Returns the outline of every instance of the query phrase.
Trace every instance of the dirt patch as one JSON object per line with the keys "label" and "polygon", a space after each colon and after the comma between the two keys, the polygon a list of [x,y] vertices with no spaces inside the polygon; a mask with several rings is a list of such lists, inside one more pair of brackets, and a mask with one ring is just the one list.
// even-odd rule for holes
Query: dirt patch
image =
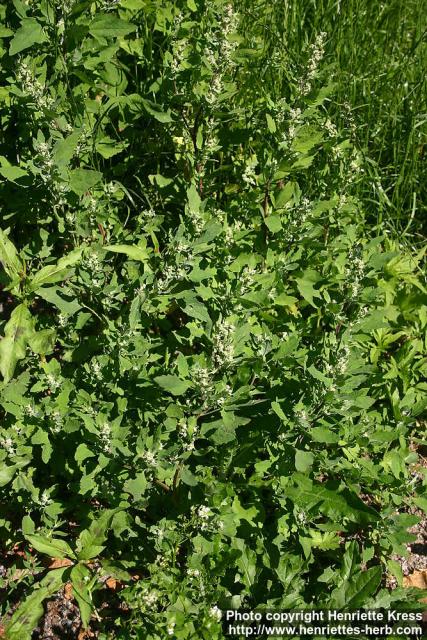
{"label": "dirt patch", "polygon": [[66,597],[66,592],[63,590],[45,604],[45,613],[38,626],[34,631],[32,635],[32,640],[77,640],[81,626],[81,621],[78,607],[74,601]]}

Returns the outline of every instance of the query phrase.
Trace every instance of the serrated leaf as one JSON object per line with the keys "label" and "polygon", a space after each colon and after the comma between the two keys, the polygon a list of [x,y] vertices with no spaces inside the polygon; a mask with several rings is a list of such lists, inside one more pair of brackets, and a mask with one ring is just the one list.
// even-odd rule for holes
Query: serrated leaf
{"label": "serrated leaf", "polygon": [[240,502],[239,497],[235,494],[232,504],[232,510],[236,517],[238,521],[244,520],[253,525],[254,525],[254,518],[256,518],[258,514],[258,509],[254,506],[247,509],[242,506]]}
{"label": "serrated leaf", "polygon": [[304,125],[298,129],[297,134],[291,145],[292,150],[302,153],[306,154],[323,140],[323,135],[321,130],[320,130],[314,125],[306,124],[308,125]]}
{"label": "serrated leaf", "polygon": [[59,167],[66,167],[72,159],[80,137],[82,133],[79,131],[75,131],[69,135],[65,138],[57,141],[53,149],[53,156],[55,164]]}
{"label": "serrated leaf", "polygon": [[191,186],[187,190],[187,196],[189,208],[191,212],[195,213],[199,213],[200,210],[201,200],[200,196],[195,185],[191,183]]}
{"label": "serrated leaf", "polygon": [[276,131],[276,125],[274,120],[271,115],[267,113],[266,116],[267,126],[270,133],[275,133]]}
{"label": "serrated leaf", "polygon": [[4,462],[0,462],[0,487],[2,487],[8,484],[13,478],[15,474],[16,469],[15,465],[8,466]]}
{"label": "serrated leaf", "polygon": [[55,344],[56,337],[56,333],[55,329],[44,329],[39,331],[35,332],[29,337],[28,342],[31,349],[35,354],[45,355],[52,352],[54,348]]}
{"label": "serrated leaf", "polygon": [[124,489],[131,494],[135,500],[140,500],[144,494],[148,485],[148,482],[145,476],[145,472],[140,472],[133,478],[126,481]]}
{"label": "serrated leaf", "polygon": [[275,199],[275,207],[278,209],[284,208],[287,203],[291,200],[296,190],[297,183],[289,181],[281,190]]}
{"label": "serrated leaf", "polygon": [[211,323],[211,319],[205,305],[195,300],[185,303],[184,310],[187,315],[207,323]]}
{"label": "serrated leaf", "polygon": [[377,521],[380,515],[372,508],[364,504],[356,494],[346,489],[330,488],[325,486],[318,482],[315,482],[299,473],[293,476],[295,482],[294,486],[287,486],[286,490],[287,496],[297,504],[302,506],[306,509],[310,509],[316,506],[322,513],[331,518],[346,518],[351,521],[363,524]]}
{"label": "serrated leaf", "polygon": [[280,215],[270,215],[265,218],[264,221],[269,230],[273,233],[278,233],[282,228],[282,224]]}
{"label": "serrated leaf", "polygon": [[313,307],[318,308],[314,302],[315,297],[319,298],[322,295],[313,287],[321,278],[320,274],[313,269],[306,269],[301,278],[296,278],[297,287],[302,297],[310,303]]}
{"label": "serrated leaf", "polygon": [[184,467],[181,471],[180,477],[183,483],[189,486],[197,486],[198,484],[198,480],[196,476],[190,471],[188,467]]}
{"label": "serrated leaf", "polygon": [[322,427],[313,427],[309,432],[311,437],[315,442],[326,443],[337,443],[339,440],[339,436],[334,432],[329,429]]}
{"label": "serrated leaf", "polygon": [[414,504],[424,511],[427,515],[427,498],[420,496],[413,498],[413,500]]}
{"label": "serrated leaf", "polygon": [[14,35],[14,33],[12,30],[5,27],[4,26],[0,26],[0,38],[6,38]]}
{"label": "serrated leaf", "polygon": [[67,294],[67,290],[59,287],[40,287],[37,291],[37,295],[58,308],[61,313],[70,317],[76,313],[81,307],[78,301]]}

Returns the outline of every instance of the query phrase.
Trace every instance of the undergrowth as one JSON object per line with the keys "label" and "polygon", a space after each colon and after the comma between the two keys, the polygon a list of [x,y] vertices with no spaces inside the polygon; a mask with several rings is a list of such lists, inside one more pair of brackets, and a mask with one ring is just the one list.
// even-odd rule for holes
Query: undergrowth
{"label": "undergrowth", "polygon": [[[422,249],[393,235],[382,220],[375,180],[384,178],[392,223],[421,231],[417,205],[413,218],[394,216],[398,201],[408,204],[419,186],[418,141],[423,79],[415,79],[411,132],[387,139],[393,112],[400,119],[399,97],[384,116],[380,95],[368,97],[379,135],[363,139],[372,128],[363,101],[370,79],[358,75],[353,85],[346,80],[354,61],[351,13],[336,17],[312,3],[296,17],[296,4],[273,3],[269,10],[245,2],[128,0],[96,2],[14,1],[0,8],[2,153],[0,170],[3,213],[0,234],[2,333],[0,352],[1,387],[0,521],[5,570],[2,578],[4,623],[10,640],[30,638],[44,612],[43,605],[67,584],[79,606],[82,625],[103,638],[223,638],[219,617],[224,608],[268,609],[415,607],[416,592],[402,587],[402,569],[393,557],[404,555],[420,510],[425,510],[424,437],[427,305]],[[413,164],[401,163],[405,152],[409,148]],[[333,41],[342,44],[334,58]],[[390,576],[399,584],[390,590]]]}

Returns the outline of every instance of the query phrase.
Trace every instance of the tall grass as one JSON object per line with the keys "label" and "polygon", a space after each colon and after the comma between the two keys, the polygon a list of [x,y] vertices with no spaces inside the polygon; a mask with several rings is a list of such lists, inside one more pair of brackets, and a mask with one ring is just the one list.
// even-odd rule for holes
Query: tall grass
{"label": "tall grass", "polygon": [[330,64],[330,74],[336,82],[336,118],[348,121],[349,115],[353,122],[357,143],[365,158],[364,177],[359,182],[359,190],[373,224],[387,224],[397,233],[414,242],[420,241],[427,230],[427,223],[425,219],[426,193],[427,79],[427,2],[423,0],[390,0],[383,2],[368,0],[281,0],[272,2],[241,0],[249,24],[255,16],[265,15],[263,36],[266,44],[280,40],[290,64],[302,73],[307,59],[307,46],[319,32],[327,32],[326,55],[325,62]]}

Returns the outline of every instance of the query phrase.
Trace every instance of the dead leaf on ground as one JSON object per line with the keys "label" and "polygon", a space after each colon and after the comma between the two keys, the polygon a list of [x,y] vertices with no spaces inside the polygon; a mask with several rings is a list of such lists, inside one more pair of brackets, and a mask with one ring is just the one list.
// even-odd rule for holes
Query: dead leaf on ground
{"label": "dead leaf on ground", "polygon": [[50,569],[54,569],[61,568],[73,565],[73,563],[70,559],[64,558],[53,558],[51,563],[49,564],[48,568]]}
{"label": "dead leaf on ground", "polygon": [[65,599],[70,600],[74,599],[73,598],[73,588],[71,582],[69,582],[65,584],[64,591],[64,595]]}
{"label": "dead leaf on ground", "polygon": [[119,588],[120,584],[115,578],[111,577],[105,581],[105,585],[110,589],[115,591]]}
{"label": "dead leaf on ground", "polygon": [[94,633],[89,629],[81,629],[79,632],[78,636],[78,640],[87,640],[85,639],[90,638],[94,637]]}
{"label": "dead leaf on ground", "polygon": [[[403,586],[407,588],[416,588],[420,589],[427,590],[427,570],[421,571],[415,571],[411,574],[403,578]],[[427,602],[427,597],[421,599],[420,602]]]}

